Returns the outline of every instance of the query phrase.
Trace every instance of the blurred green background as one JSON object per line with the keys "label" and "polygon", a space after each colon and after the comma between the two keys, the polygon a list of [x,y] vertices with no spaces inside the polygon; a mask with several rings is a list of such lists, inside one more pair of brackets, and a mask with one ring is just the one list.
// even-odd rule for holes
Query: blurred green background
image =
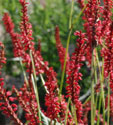
{"label": "blurred green background", "polygon": [[[71,8],[71,1],[69,0],[29,0],[28,8],[28,12],[29,18],[33,28],[33,33],[34,41],[37,48],[38,39],[41,39],[42,53],[43,58],[49,62],[50,66],[54,67],[54,69],[58,74],[58,78],[60,83],[61,74],[60,63],[59,61],[57,52],[55,39],[54,34],[55,26],[58,25],[60,29],[60,34],[62,43],[65,48],[69,30],[69,20]],[[20,72],[16,72],[12,67],[17,66],[17,69],[19,69],[19,63],[11,61],[9,59],[13,57],[11,40],[9,36],[5,31],[2,20],[3,14],[4,12],[8,12],[10,15],[15,25],[15,31],[19,32],[19,25],[21,18],[21,7],[18,0],[0,0],[0,30],[2,31],[0,36],[3,43],[5,44],[6,48],[7,65],[6,64],[5,70],[7,74],[12,75],[16,78],[18,76]],[[76,30],[83,30],[83,22],[81,17],[78,22],[74,25],[73,31],[71,37],[70,45],[69,50],[70,56],[74,50],[74,48],[76,45],[76,37],[73,35]],[[85,93],[89,87],[90,81],[88,69],[87,69],[85,65],[81,71],[83,74],[83,79],[80,83],[80,84],[82,88],[81,94]],[[80,9],[78,4],[75,0],[73,13],[72,20],[75,20],[79,13],[80,13]]]}

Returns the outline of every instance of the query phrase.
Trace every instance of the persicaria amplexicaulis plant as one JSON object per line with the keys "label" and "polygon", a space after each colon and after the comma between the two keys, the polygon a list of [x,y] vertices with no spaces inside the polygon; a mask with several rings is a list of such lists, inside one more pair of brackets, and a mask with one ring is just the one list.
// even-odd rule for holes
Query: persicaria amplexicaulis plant
{"label": "persicaria amplexicaulis plant", "polygon": [[[4,13],[3,19],[2,19],[6,30],[9,34],[11,38],[13,46],[13,51],[14,57],[19,57],[21,66],[24,68],[24,82],[22,88],[18,90],[14,85],[12,88],[12,90],[8,91],[4,88],[4,80],[0,72],[1,77],[0,80],[0,109],[4,115],[9,117],[13,120],[15,125],[22,125],[26,124],[30,125],[47,124],[54,125],[52,124],[73,125],[85,125],[92,124],[90,125],[98,124],[96,125],[104,124],[110,125],[110,119],[113,120],[113,22],[112,18],[113,0],[103,0],[103,6],[101,6],[100,0],[87,0],[87,2],[84,0],[77,0],[81,8],[84,22],[83,26],[84,28],[84,32],[80,31],[76,31],[72,34],[77,37],[75,50],[70,57],[67,51],[68,50],[68,43],[67,48],[63,47],[60,37],[60,31],[58,26],[56,26],[55,31],[56,47],[58,52],[59,58],[61,65],[61,78],[63,79],[65,73],[66,79],[66,87],[65,89],[66,93],[64,96],[62,93],[62,88],[64,81],[58,84],[57,75],[53,68],[54,67],[49,67],[49,63],[42,58],[41,51],[41,45],[39,40],[38,48],[36,50],[34,41],[33,43],[32,30],[32,26],[29,20],[27,12],[28,11],[27,7],[28,3],[24,0],[19,0],[22,7],[22,13],[20,25],[20,33],[15,32],[14,27],[13,21],[8,13]],[[91,91],[87,94],[80,96],[81,87],[80,87],[79,83],[82,79],[83,74],[81,72],[81,68],[86,63],[88,68],[89,68],[91,76]],[[40,101],[37,86],[37,81],[36,77],[41,77],[43,86],[46,92],[44,100],[45,100],[45,109],[40,105]],[[0,71],[7,61],[5,57],[5,48],[2,42],[0,42]],[[18,110],[20,106],[23,110],[26,123],[24,123],[19,119],[18,114]],[[67,42],[69,43],[73,25],[77,25],[72,22]],[[75,2],[72,0],[72,4]]]}

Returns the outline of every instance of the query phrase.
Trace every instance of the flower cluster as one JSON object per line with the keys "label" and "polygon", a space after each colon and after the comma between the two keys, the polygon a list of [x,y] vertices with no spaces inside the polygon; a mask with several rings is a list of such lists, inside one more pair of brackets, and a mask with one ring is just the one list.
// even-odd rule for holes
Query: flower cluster
{"label": "flower cluster", "polygon": [[88,0],[88,4],[86,6],[86,10],[85,8],[84,13],[83,20],[85,21],[84,26],[85,31],[86,29],[86,34],[88,41],[87,41],[86,58],[90,66],[92,59],[92,54],[93,50],[97,45],[98,44],[102,42],[101,39],[100,35],[101,33],[101,23],[100,18],[99,20],[101,14],[102,8],[99,6],[100,2],[96,0]]}
{"label": "flower cluster", "polygon": [[[59,28],[57,25],[55,31],[56,45],[59,56],[59,60],[61,64],[61,68],[63,71],[65,57],[66,55],[65,56],[66,50],[63,46],[60,39]],[[67,54],[66,65],[66,71],[68,71],[69,65],[69,58],[70,60],[69,54]]]}
{"label": "flower cluster", "polygon": [[[7,91],[3,88],[4,83],[4,79],[2,78],[0,78],[0,111],[1,109],[6,116],[7,114],[7,116],[12,118],[16,124],[21,125],[23,125],[21,121],[19,120],[16,112],[17,110],[17,105],[14,103],[15,99],[16,98],[11,97],[11,92],[9,91],[5,92]],[[0,48],[1,46],[0,53],[0,75],[1,73],[1,69],[3,65],[4,63],[5,65],[6,61],[4,50],[4,46],[2,42],[0,42]]]}
{"label": "flower cluster", "polygon": [[28,3],[24,0],[20,0],[20,3],[22,7],[22,12],[23,16],[22,14],[22,20],[20,24],[21,34],[21,38],[22,36],[21,40],[23,43],[23,48],[25,51],[29,50],[33,50],[34,48],[34,42],[30,41],[33,40],[32,35],[32,26],[29,22],[29,19],[27,15],[27,5]]}
{"label": "flower cluster", "polygon": [[36,124],[40,123],[38,115],[37,117],[38,112],[38,108],[35,95],[33,91],[32,92],[27,90],[26,84],[24,84],[22,88],[21,88],[19,92],[14,86],[12,91],[14,92],[12,93],[14,93],[18,96],[16,97],[18,102],[19,102],[20,106],[22,107],[25,112],[25,117],[27,121],[30,121],[29,125],[38,125]]}
{"label": "flower cluster", "polygon": [[2,83],[0,79],[1,84],[0,82],[0,101],[1,99],[0,106],[0,110],[2,110],[4,114],[8,117],[10,117],[13,121],[14,119],[15,124],[19,125],[23,125],[21,121],[19,119],[16,112],[17,110],[17,106],[14,102],[13,104],[14,98],[8,96],[11,96],[11,93],[10,92],[6,92],[6,91],[3,87],[3,81]]}
{"label": "flower cluster", "polygon": [[12,40],[13,46],[13,52],[15,57],[21,57],[19,56],[23,55],[22,46],[20,39],[20,34],[14,32],[14,25],[8,13],[5,13],[3,19],[6,31],[10,34]]}
{"label": "flower cluster", "polygon": [[67,75],[68,75],[67,77],[67,81],[66,81],[68,85],[66,88],[68,96],[70,97],[72,101],[76,108],[77,118],[79,119],[77,119],[79,123],[83,122],[81,121],[82,113],[82,105],[80,101],[79,102],[80,87],[78,83],[79,80],[82,80],[82,75],[79,71],[82,65],[82,61],[85,61],[84,51],[86,46],[85,41],[87,41],[86,37],[85,39],[85,34],[81,32],[76,32],[75,35],[80,37],[79,38],[77,41],[77,48],[76,48],[74,53],[72,55],[70,62],[71,65],[70,65]]}
{"label": "flower cluster", "polygon": [[[112,57],[113,53],[113,22],[111,18],[112,14],[111,10],[113,5],[113,1],[112,0],[108,1],[105,0],[104,3],[105,7],[104,5],[103,16],[104,19],[103,24],[103,29],[102,27],[103,33],[103,37],[105,40],[104,44],[105,46],[102,50],[101,52],[102,56],[103,58],[104,56],[104,76],[105,78],[109,78],[110,82],[110,88],[113,93],[113,55]],[[110,101],[110,111],[111,113],[112,111],[113,111],[112,106],[113,105],[112,101]],[[110,100],[112,100],[113,96],[111,93],[110,98]],[[112,117],[112,113],[111,114]]]}

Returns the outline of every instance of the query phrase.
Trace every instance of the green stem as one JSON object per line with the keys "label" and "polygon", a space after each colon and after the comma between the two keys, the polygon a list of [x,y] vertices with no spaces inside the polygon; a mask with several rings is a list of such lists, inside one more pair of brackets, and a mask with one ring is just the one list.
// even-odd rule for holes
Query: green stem
{"label": "green stem", "polygon": [[[39,98],[38,89],[35,82],[33,75],[31,74],[32,81],[34,90],[36,96],[36,100],[38,105],[38,112],[39,120],[41,121],[40,109]],[[41,125],[42,125],[42,123],[38,123]]]}
{"label": "green stem", "polygon": [[72,27],[73,29],[73,25],[75,25],[78,21],[80,17],[84,11],[86,7],[86,4],[82,9],[81,11],[77,17],[73,22]]}
{"label": "green stem", "polygon": [[110,115],[110,80],[108,83],[108,105],[107,110],[108,108],[107,117],[107,125],[109,125]]}
{"label": "green stem", "polygon": [[73,105],[72,101],[71,104],[71,109],[72,113],[74,116],[74,120],[76,125],[78,125],[76,112],[76,108],[74,106],[76,105]]}
{"label": "green stem", "polygon": [[67,57],[69,45],[72,31],[71,25],[72,27],[71,22],[72,24],[72,16],[73,12],[74,0],[72,0],[71,13],[70,12],[69,24],[69,28],[70,30],[68,36],[66,48],[65,56],[64,60],[64,64],[62,74],[60,88],[59,93],[59,97],[62,92],[63,84],[65,74],[66,64]]}
{"label": "green stem", "polygon": [[83,104],[84,107],[88,101],[91,100],[91,96],[89,96],[85,101]]}
{"label": "green stem", "polygon": [[104,85],[103,87],[104,79],[104,57],[102,60],[102,69],[101,82],[101,88],[102,100],[103,112],[104,125],[105,125],[105,104],[104,91]]}
{"label": "green stem", "polygon": [[35,82],[35,84],[37,80],[36,79],[36,73],[35,66],[32,54],[32,51],[30,49],[30,55],[32,63],[33,73]]}
{"label": "green stem", "polygon": [[[38,89],[36,83],[36,72],[34,62],[32,55],[32,51],[30,49],[30,55],[32,63],[33,71],[33,76],[31,73],[32,82],[34,90],[36,96],[36,100],[38,105],[38,112],[39,120],[41,121],[40,109],[39,98]],[[42,125],[42,123],[38,123],[41,125]]]}
{"label": "green stem", "polygon": [[67,125],[67,120],[69,108],[69,105],[71,100],[72,99],[68,98],[67,111],[66,109],[65,121],[64,125]]}
{"label": "green stem", "polygon": [[91,89],[92,87],[91,92],[91,125],[94,125],[94,81],[92,81],[92,85]]}
{"label": "green stem", "polygon": [[92,57],[92,62],[91,67],[92,65],[91,72],[91,78],[92,82],[91,87],[91,125],[94,125],[94,52],[93,50]]}
{"label": "green stem", "polygon": [[44,88],[46,92],[47,94],[48,92],[46,85],[45,87],[45,82],[43,77],[41,73],[40,76],[40,77]]}
{"label": "green stem", "polygon": [[102,99],[101,94],[99,100],[99,105],[98,114],[97,125],[99,125],[100,121],[100,112]]}
{"label": "green stem", "polygon": [[27,85],[27,87],[29,87],[29,83],[27,77],[27,76],[24,70],[21,59],[19,59],[20,61],[20,63],[22,70],[25,80],[25,81]]}
{"label": "green stem", "polygon": [[104,125],[105,125],[105,103],[104,92],[104,88],[103,90],[104,86],[103,88],[104,76],[104,57],[102,60],[102,71],[100,70],[99,57],[98,59],[97,49],[96,51],[96,57],[98,64],[99,70],[99,74],[101,87],[101,95],[99,95],[103,97],[101,97],[102,99],[102,103],[103,109],[103,113]]}
{"label": "green stem", "polygon": [[97,104],[98,100],[98,96],[97,94],[96,99],[95,108],[94,117],[95,119],[96,114]]}
{"label": "green stem", "polygon": [[73,10],[74,4],[74,0],[72,0],[71,9],[69,22],[69,30],[71,28],[72,24],[72,20]]}
{"label": "green stem", "polygon": [[[94,69],[95,77],[95,81],[96,85],[98,81],[97,78],[98,80],[97,69],[97,61],[95,61],[96,59],[94,61]],[[94,100],[96,100],[94,112],[94,119],[96,115],[97,103],[98,99],[98,95],[96,95],[96,99]],[[94,58],[95,58],[95,57],[94,56]]]}
{"label": "green stem", "polygon": [[69,33],[66,47],[66,51],[65,56],[63,69],[62,74],[60,87],[59,94],[59,96],[62,92],[63,84],[65,73],[66,64],[66,60],[68,52],[69,44],[72,31],[72,28]]}
{"label": "green stem", "polygon": [[[61,77],[61,82],[60,86],[59,95],[59,97],[62,92],[63,84],[65,73],[66,66],[66,62],[68,51],[70,40],[72,32],[73,26],[74,25],[77,23],[84,10],[86,7],[85,5],[84,7],[81,11],[77,17],[73,22],[73,23],[70,28],[69,31],[68,38],[67,39],[66,50],[65,54],[64,63],[63,69]],[[73,2],[73,1],[72,0],[72,2]],[[72,14],[71,15],[72,17]],[[71,18],[71,17],[70,16],[70,18]]]}

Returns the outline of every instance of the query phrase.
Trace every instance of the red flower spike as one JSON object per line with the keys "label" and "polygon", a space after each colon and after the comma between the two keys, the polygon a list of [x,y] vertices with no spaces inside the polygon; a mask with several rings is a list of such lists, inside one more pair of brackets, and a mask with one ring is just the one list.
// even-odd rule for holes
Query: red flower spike
{"label": "red flower spike", "polygon": [[89,0],[85,9],[83,13],[84,14],[83,19],[85,21],[84,26],[85,31],[86,29],[86,35],[88,40],[87,41],[87,45],[85,50],[86,52],[86,58],[88,62],[88,65],[91,65],[92,58],[92,54],[93,50],[98,44],[102,44],[102,23],[100,19],[101,14],[102,10],[102,7],[100,7],[100,0]]}
{"label": "red flower spike", "polygon": [[103,48],[101,52],[102,56],[103,58],[104,56],[104,74],[105,78],[107,78],[109,74],[110,76],[110,87],[113,92],[113,55],[112,57],[113,53],[113,50],[112,52],[113,48],[113,44],[112,46],[113,41],[112,37],[113,39],[113,23],[111,20],[111,24],[112,25],[108,26],[109,30],[109,35],[106,35],[105,38],[105,42],[106,48]]}
{"label": "red flower spike", "polygon": [[[13,108],[10,104],[8,99],[5,93],[5,89],[1,86],[0,87],[0,97],[3,97],[1,98],[0,99],[0,101],[2,101],[0,106],[0,110],[2,110],[2,111],[6,116],[10,117],[14,120],[15,124],[19,125],[23,125],[23,124],[18,118],[16,112],[15,114],[15,110],[13,110]],[[15,105],[14,103],[13,105]]]}
{"label": "red flower spike", "polygon": [[[36,96],[35,98],[34,92],[28,91],[25,82],[24,85],[21,89],[21,91],[19,91],[15,88],[13,88],[13,92],[16,93],[17,97],[17,99],[19,102],[19,103],[25,112],[25,117],[27,121],[30,121],[30,125],[31,124],[33,120],[34,125],[38,125],[36,124],[40,123],[39,119],[37,115],[38,113],[38,109],[37,111],[38,107],[36,101]],[[14,108],[15,110],[17,109],[15,108]]]}
{"label": "red flower spike", "polygon": [[[11,96],[11,92],[10,91],[6,92],[7,91],[3,88],[4,82],[1,80],[3,80],[1,77],[0,84],[0,102],[1,100],[0,105],[0,110],[2,110],[5,115],[12,118],[15,122],[15,124],[19,125],[23,125],[23,123],[18,119],[17,115],[10,104],[8,98],[8,96]],[[0,53],[0,70],[1,70],[3,63],[6,62],[4,51],[4,46],[0,41],[0,48],[1,46]]]}
{"label": "red flower spike", "polygon": [[56,77],[56,73],[54,72],[53,68],[49,67],[51,68],[47,69],[46,68],[45,66],[46,79],[47,77],[45,85],[46,86],[49,93],[46,94],[45,100],[45,104],[47,107],[47,112],[46,112],[48,117],[54,120],[56,118],[58,118],[58,115],[60,111],[60,106],[58,98],[58,92],[57,88],[58,88]]}
{"label": "red flower spike", "polygon": [[24,49],[25,51],[30,50],[34,50],[34,43],[30,40],[33,40],[32,35],[32,26],[29,22],[29,19],[27,15],[27,5],[28,3],[24,0],[20,0],[20,4],[22,5],[22,15],[23,13],[22,20],[20,25],[21,31],[21,36],[23,43]]}
{"label": "red flower spike", "polygon": [[14,25],[8,13],[5,13],[3,19],[6,30],[8,33],[13,33],[14,31]]}
{"label": "red flower spike", "polygon": [[68,75],[67,79],[66,83],[67,81],[68,86],[66,88],[67,92],[67,96],[70,97],[72,101],[76,108],[77,117],[77,121],[80,123],[82,123],[82,119],[81,121],[82,115],[82,105],[80,101],[79,102],[80,87],[78,83],[81,78],[82,74],[80,73],[79,72],[80,69],[82,65],[82,59],[80,58],[83,58],[85,54],[85,46],[86,48],[85,40],[88,40],[85,38],[85,34],[80,31],[81,32],[76,31],[78,32],[74,33],[75,35],[79,36],[79,39],[77,39],[77,48],[76,48],[74,53],[72,55],[70,62],[71,66],[70,64],[69,70],[67,74]]}
{"label": "red flower spike", "polygon": [[[64,62],[66,50],[63,46],[60,39],[59,28],[57,25],[55,31],[56,45],[59,56],[59,60],[61,64],[61,68],[63,71]],[[66,67],[66,72],[68,70],[69,66],[69,58],[70,60],[69,54],[67,54]]]}
{"label": "red flower spike", "polygon": [[23,55],[23,49],[21,41],[20,43],[20,38],[21,38],[19,34],[14,32],[14,25],[8,13],[5,13],[3,17],[3,19],[6,30],[10,35],[12,40],[13,46],[13,52],[15,57],[19,57]]}

